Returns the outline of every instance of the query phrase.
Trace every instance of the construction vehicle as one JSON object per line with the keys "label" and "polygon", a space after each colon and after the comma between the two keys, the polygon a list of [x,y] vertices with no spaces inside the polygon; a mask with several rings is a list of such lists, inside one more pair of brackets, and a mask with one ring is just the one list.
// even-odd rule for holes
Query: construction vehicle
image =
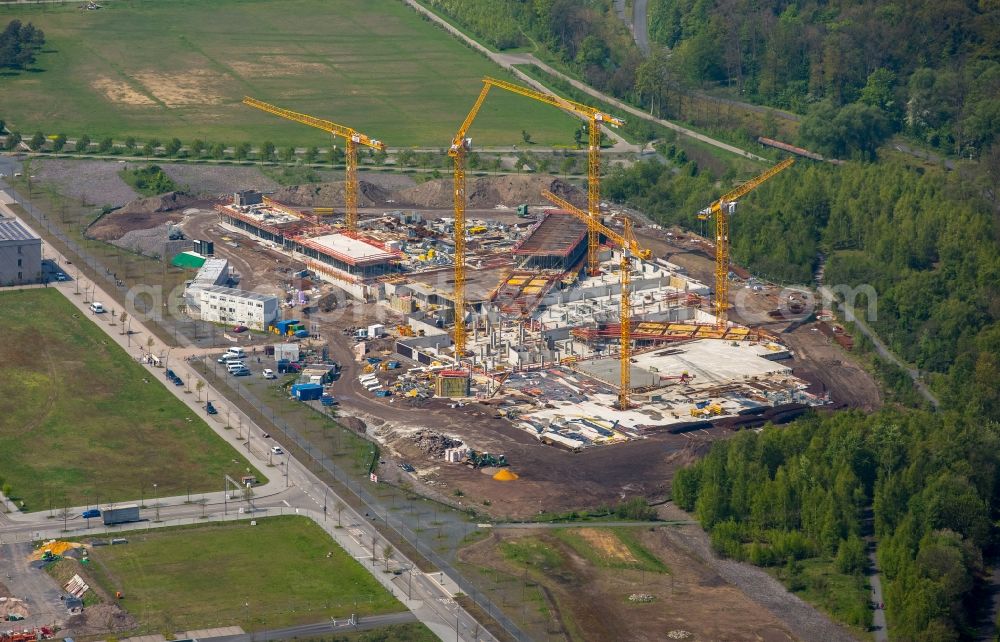
{"label": "construction vehicle", "polygon": [[479,452],[469,449],[466,462],[475,468],[494,467],[504,467],[509,466],[506,456],[502,455],[495,456],[487,452]]}
{"label": "construction vehicle", "polygon": [[708,402],[700,402],[695,408],[691,409],[690,414],[694,417],[716,416],[723,414],[723,410],[721,406],[717,404],[708,404]]}
{"label": "construction vehicle", "polygon": [[701,220],[706,220],[714,216],[716,221],[715,262],[715,302],[714,308],[717,327],[726,327],[727,323],[729,264],[729,217],[734,213],[737,200],[793,164],[796,160],[789,158],[777,164],[758,176],[727,193],[699,212],[697,216]]}
{"label": "construction vehicle", "polygon": [[[471,148],[471,139],[467,137],[468,131],[492,87],[497,87],[556,107],[572,113],[585,119],[589,126],[588,211],[592,218],[599,217],[600,193],[600,125],[605,124],[615,127],[625,125],[623,120],[594,108],[550,94],[523,87],[506,81],[486,77],[482,79],[483,86],[475,102],[454,137],[448,153],[453,158],[454,180],[455,243],[454,248],[454,301],[455,321],[454,340],[456,362],[464,356],[466,341],[465,314],[465,257],[466,157]],[[588,269],[595,274],[599,263],[597,234],[588,233]]]}
{"label": "construction vehicle", "polygon": [[357,172],[357,145],[363,145],[378,151],[385,151],[385,145],[380,141],[369,137],[349,127],[300,113],[277,107],[250,97],[244,97],[242,102],[247,105],[289,120],[313,127],[345,139],[346,178],[345,187],[345,227],[352,232],[357,230],[357,193],[358,189]]}
{"label": "construction vehicle", "polygon": [[529,211],[529,206],[526,204],[522,204],[517,206],[517,214],[518,218],[527,218],[530,216]]}
{"label": "construction vehicle", "polygon": [[597,219],[588,215],[567,201],[546,190],[542,192],[543,196],[572,215],[588,223],[588,229],[598,235],[603,234],[622,248],[622,256],[619,268],[621,294],[619,339],[620,345],[620,381],[618,399],[618,407],[623,410],[630,408],[629,398],[631,366],[631,321],[630,288],[632,267],[631,260],[633,256],[647,261],[652,255],[651,251],[640,247],[633,234],[631,218],[625,217],[623,234],[619,234],[604,225]]}

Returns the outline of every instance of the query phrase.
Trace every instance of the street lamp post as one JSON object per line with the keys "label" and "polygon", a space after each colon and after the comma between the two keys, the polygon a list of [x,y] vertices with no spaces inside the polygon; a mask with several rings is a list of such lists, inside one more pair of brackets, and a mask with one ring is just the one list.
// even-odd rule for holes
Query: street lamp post
{"label": "street lamp post", "polygon": [[160,521],[159,507],[158,494],[157,490],[158,488],[158,484],[153,482],[154,494],[155,517],[155,521],[158,522]]}

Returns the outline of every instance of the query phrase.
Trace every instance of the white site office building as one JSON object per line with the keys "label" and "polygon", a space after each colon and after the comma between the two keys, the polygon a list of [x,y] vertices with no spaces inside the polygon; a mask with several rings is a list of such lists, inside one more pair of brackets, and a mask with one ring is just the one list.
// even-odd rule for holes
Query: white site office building
{"label": "white site office building", "polygon": [[248,291],[218,286],[201,286],[198,291],[200,295],[200,314],[202,320],[210,322],[245,326],[251,329],[264,330],[277,319],[279,309],[277,297]]}

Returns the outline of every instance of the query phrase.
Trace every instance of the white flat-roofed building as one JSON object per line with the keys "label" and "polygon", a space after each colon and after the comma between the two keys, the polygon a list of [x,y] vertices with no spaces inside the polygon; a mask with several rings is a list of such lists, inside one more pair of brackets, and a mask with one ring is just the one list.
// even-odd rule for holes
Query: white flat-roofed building
{"label": "white flat-roofed building", "polygon": [[208,322],[238,325],[243,325],[254,330],[264,330],[278,317],[278,299],[274,296],[219,286],[204,286],[199,289],[201,319]]}
{"label": "white flat-roofed building", "polygon": [[17,285],[40,282],[42,278],[41,255],[41,239],[35,235],[15,218],[6,218],[0,217],[0,286]]}

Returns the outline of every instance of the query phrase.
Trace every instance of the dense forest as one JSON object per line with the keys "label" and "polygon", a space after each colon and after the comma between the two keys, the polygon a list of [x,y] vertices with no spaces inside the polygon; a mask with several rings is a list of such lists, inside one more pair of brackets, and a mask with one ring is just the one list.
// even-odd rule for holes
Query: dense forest
{"label": "dense forest", "polygon": [[[869,594],[864,588],[863,575],[868,566],[864,537],[873,529],[867,516],[872,506],[891,637],[898,640],[937,642],[968,639],[970,620],[968,595],[983,570],[983,552],[991,544],[993,512],[998,500],[1000,426],[950,413],[901,412],[885,410],[874,416],[851,413],[815,416],[781,429],[773,428],[715,443],[707,457],[675,476],[673,498],[684,509],[695,512],[718,553],[771,568],[795,591],[816,591],[829,609],[846,622],[864,627],[868,623]],[[814,567],[834,569],[839,583],[826,574],[807,572]]]}
{"label": "dense forest", "polygon": [[12,20],[0,34],[0,68],[17,69],[25,69],[35,62],[35,54],[44,46],[44,33],[40,30],[35,28],[31,23],[23,24],[18,20]]}
{"label": "dense forest", "polygon": [[615,15],[610,0],[427,0],[427,4],[454,18],[489,46],[501,50],[533,45],[541,46],[540,56],[550,57],[594,86],[619,96],[629,95],[635,85],[636,73],[643,61],[628,29]]}
{"label": "dense forest", "polygon": [[803,143],[829,155],[844,156],[871,151],[843,143],[852,136],[877,141],[892,132],[901,130],[958,156],[978,156],[1000,137],[1000,3],[965,0],[918,0],[913,2],[832,0],[650,0],[650,37],[670,50],[668,80],[696,86],[726,85],[743,98],[809,115],[801,133]]}

